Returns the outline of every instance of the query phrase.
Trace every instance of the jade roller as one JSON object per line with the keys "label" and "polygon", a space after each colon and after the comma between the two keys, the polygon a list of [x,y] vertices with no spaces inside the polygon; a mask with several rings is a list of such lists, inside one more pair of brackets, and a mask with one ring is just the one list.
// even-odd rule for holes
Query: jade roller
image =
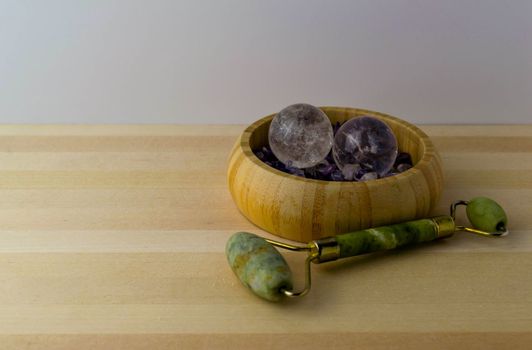
{"label": "jade roller", "polygon": [[[484,197],[478,197],[468,201],[457,201],[450,206],[450,215],[439,216],[347,233],[312,241],[305,246],[288,244],[264,238],[245,232],[238,232],[231,236],[226,245],[226,253],[229,264],[240,281],[258,296],[271,301],[278,301],[285,297],[299,297],[307,294],[311,287],[311,274],[310,263],[322,263],[339,259],[431,241],[452,236],[455,232],[464,231],[487,237],[499,237],[507,234],[507,217],[501,206],[491,199]],[[306,252],[305,271],[305,287],[299,291],[294,291],[291,270],[283,257],[273,246],[294,251]],[[466,213],[472,227],[458,226],[455,221],[456,208],[460,205],[466,206]]]}

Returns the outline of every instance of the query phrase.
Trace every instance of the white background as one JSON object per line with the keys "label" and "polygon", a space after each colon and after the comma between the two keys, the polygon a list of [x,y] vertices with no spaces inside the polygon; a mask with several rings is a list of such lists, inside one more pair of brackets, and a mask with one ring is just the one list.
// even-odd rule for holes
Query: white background
{"label": "white background", "polygon": [[0,0],[0,123],[247,123],[297,101],[319,105],[355,106],[390,113],[416,123],[515,123],[532,122],[532,1],[445,0],[437,1],[392,0],[340,1],[279,0],[242,1],[86,0],[44,1]]}

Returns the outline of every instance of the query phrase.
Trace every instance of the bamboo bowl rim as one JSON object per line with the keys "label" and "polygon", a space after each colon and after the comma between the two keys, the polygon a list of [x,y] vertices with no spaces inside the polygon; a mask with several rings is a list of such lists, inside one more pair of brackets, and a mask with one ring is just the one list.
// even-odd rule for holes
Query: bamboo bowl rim
{"label": "bamboo bowl rim", "polygon": [[364,186],[369,182],[384,185],[388,183],[393,183],[395,179],[406,178],[415,174],[414,169],[422,168],[429,164],[433,156],[426,150],[433,149],[433,145],[429,137],[420,129],[416,126],[402,119],[383,113],[365,109],[345,107],[323,106],[317,106],[328,116],[328,111],[339,113],[359,115],[367,115],[379,118],[384,121],[389,121],[398,124],[412,132],[418,139],[421,150],[421,157],[411,168],[401,173],[387,177],[364,181],[331,181],[316,179],[306,178],[286,173],[266,164],[256,156],[251,147],[250,141],[254,133],[257,129],[265,124],[270,122],[277,113],[270,114],[256,121],[247,127],[241,135],[240,142],[240,146],[243,152],[254,164],[275,175],[281,176],[293,181],[297,181],[331,186],[353,186],[354,188]]}

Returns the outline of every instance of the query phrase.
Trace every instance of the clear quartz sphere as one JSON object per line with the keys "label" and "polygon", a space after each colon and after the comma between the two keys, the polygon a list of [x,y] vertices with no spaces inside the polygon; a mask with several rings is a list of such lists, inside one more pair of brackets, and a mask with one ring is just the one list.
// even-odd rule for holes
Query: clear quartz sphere
{"label": "clear quartz sphere", "polygon": [[283,163],[288,166],[299,168],[306,168],[314,166],[323,160],[331,150],[333,142],[333,129],[330,120],[323,111],[318,108],[308,104],[301,103],[288,106],[279,112],[273,119],[270,125],[268,135],[270,148],[276,157]]}
{"label": "clear quartz sphere", "polygon": [[393,166],[398,151],[396,138],[389,126],[385,123],[377,118],[365,116],[361,116],[349,120],[342,125],[334,137],[333,152],[333,157],[338,167],[343,170],[346,166],[358,164],[365,169],[376,173],[380,176],[384,176]]}

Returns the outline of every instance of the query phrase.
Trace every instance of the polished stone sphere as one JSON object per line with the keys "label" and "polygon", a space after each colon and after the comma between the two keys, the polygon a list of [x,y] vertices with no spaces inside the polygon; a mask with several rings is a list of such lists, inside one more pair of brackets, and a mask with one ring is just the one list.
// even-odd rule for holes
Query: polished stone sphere
{"label": "polished stone sphere", "polygon": [[332,148],[333,140],[333,129],[330,120],[323,111],[318,108],[308,104],[301,103],[288,106],[279,112],[273,119],[270,125],[268,137],[270,147],[275,156],[283,163],[288,166],[298,168],[308,168],[314,166],[323,161]]}
{"label": "polished stone sphere", "polygon": [[[387,174],[393,166],[398,152],[396,137],[386,123],[376,118],[372,117],[363,116],[351,119],[344,123],[337,132],[334,138],[333,151],[333,157],[338,167],[342,170],[347,167],[351,167],[357,165],[368,172],[373,173],[381,177]],[[364,180],[369,179],[369,174]]]}

